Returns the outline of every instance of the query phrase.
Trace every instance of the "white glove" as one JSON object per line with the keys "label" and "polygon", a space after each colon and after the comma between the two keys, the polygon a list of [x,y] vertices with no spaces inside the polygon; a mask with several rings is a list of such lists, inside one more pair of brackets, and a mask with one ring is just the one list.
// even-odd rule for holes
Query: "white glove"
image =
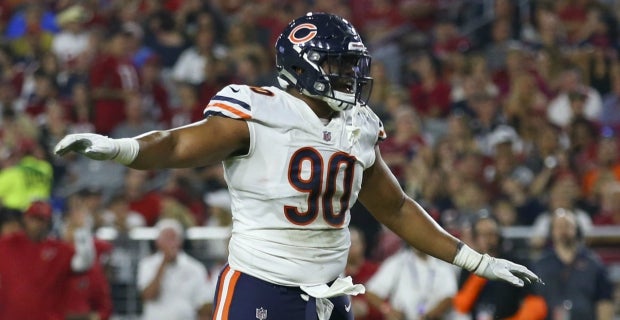
{"label": "white glove", "polygon": [[94,160],[113,160],[126,165],[131,163],[137,156],[139,149],[139,143],[134,139],[129,138],[119,139],[113,139],[97,134],[85,133],[79,134],[70,134],[64,137],[55,147],[54,152],[58,155],[62,156],[72,151],[82,154]]}
{"label": "white glove", "polygon": [[482,255],[469,247],[461,243],[459,246],[459,250],[453,262],[456,265],[464,268],[478,275],[491,280],[503,280],[520,287],[524,286],[525,282],[531,283],[536,282],[544,284],[538,276],[524,266],[512,262],[507,260],[492,257],[487,254]]}
{"label": "white glove", "polygon": [[487,254],[483,254],[479,267],[473,273],[491,280],[503,280],[520,287],[524,286],[524,282],[531,283],[536,282],[543,283],[538,276],[524,266],[512,262],[507,260],[492,257]]}

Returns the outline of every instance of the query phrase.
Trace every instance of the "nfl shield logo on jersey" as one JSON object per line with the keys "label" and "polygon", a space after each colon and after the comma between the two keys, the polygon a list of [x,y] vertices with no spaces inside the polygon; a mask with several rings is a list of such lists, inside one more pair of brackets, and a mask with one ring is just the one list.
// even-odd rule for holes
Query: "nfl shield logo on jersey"
{"label": "nfl shield logo on jersey", "polygon": [[327,131],[323,131],[323,140],[327,142],[331,141],[331,132]]}
{"label": "nfl shield logo on jersey", "polygon": [[264,320],[267,319],[267,310],[262,308],[256,308],[256,318],[260,320]]}

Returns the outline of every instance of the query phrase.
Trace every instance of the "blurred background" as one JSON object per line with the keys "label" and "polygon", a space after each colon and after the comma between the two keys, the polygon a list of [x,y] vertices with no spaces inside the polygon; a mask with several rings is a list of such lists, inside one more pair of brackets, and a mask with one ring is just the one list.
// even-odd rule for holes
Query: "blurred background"
{"label": "blurred background", "polygon": [[[53,157],[53,147],[66,133],[95,132],[117,138],[188,124],[202,118],[202,109],[219,89],[231,83],[265,86],[275,85],[274,42],[287,22],[312,10],[337,14],[354,23],[372,53],[373,92],[369,105],[384,121],[389,138],[380,145],[384,158],[408,194],[422,204],[439,224],[475,248],[472,220],[490,214],[500,225],[503,249],[522,259],[537,261],[549,247],[550,216],[559,209],[574,214],[584,243],[600,259],[614,288],[612,295],[616,319],[620,314],[620,103],[619,27],[620,0],[304,0],[1,0],[0,5],[0,199],[5,207],[25,210],[33,199],[48,199],[54,209],[52,234],[60,234],[71,211],[88,212],[88,225],[99,238],[113,244],[103,260],[111,290],[114,318],[131,319],[140,314],[141,304],[135,281],[137,261],[153,251],[154,224],[163,217],[178,219],[187,230],[184,248],[211,269],[214,278],[226,255],[226,240],[231,220],[221,166],[151,172],[131,170],[113,162],[96,162],[75,156]],[[376,223],[362,207],[352,208],[352,225],[360,229],[366,242],[364,257],[379,264],[403,247],[399,239]]]}

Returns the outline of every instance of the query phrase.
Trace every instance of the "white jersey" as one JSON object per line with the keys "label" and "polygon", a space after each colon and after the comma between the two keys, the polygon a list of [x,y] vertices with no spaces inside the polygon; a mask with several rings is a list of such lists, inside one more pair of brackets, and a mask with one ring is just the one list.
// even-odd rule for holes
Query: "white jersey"
{"label": "white jersey", "polygon": [[362,184],[363,171],[375,162],[374,147],[379,139],[386,138],[382,123],[368,107],[357,106],[348,111],[338,113],[328,124],[324,124],[305,102],[276,87],[253,87],[241,85],[229,85],[214,96],[204,111],[205,117],[216,115],[246,120],[250,133],[250,146],[247,154],[224,161],[225,177],[231,194],[233,219],[232,237],[229,246],[229,263],[231,268],[279,285],[294,286],[321,284],[334,280],[344,270],[350,243],[348,228],[350,217],[349,208],[355,203]]}

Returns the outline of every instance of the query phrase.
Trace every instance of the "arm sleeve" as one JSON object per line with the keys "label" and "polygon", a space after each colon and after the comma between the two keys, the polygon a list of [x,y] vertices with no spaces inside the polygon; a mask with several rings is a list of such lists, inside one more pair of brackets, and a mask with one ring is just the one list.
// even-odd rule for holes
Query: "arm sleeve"
{"label": "arm sleeve", "polygon": [[476,302],[480,293],[486,284],[488,280],[472,273],[463,284],[460,289],[455,296],[453,301],[454,307],[456,310],[462,313],[469,313],[472,309]]}
{"label": "arm sleeve", "polygon": [[505,320],[542,320],[546,318],[548,311],[547,306],[545,300],[541,296],[535,295],[527,295],[524,299],[519,309],[516,314]]}
{"label": "arm sleeve", "polygon": [[74,231],[74,244],[75,252],[72,258],[71,263],[71,270],[75,272],[82,272],[88,270],[92,265],[95,259],[96,254],[93,239],[91,234],[89,230],[85,228],[81,228]]}
{"label": "arm sleeve", "polygon": [[252,119],[252,91],[248,86],[236,85],[229,85],[221,90],[213,97],[205,108],[203,112],[204,117],[207,118],[210,116],[216,115],[234,119]]}

